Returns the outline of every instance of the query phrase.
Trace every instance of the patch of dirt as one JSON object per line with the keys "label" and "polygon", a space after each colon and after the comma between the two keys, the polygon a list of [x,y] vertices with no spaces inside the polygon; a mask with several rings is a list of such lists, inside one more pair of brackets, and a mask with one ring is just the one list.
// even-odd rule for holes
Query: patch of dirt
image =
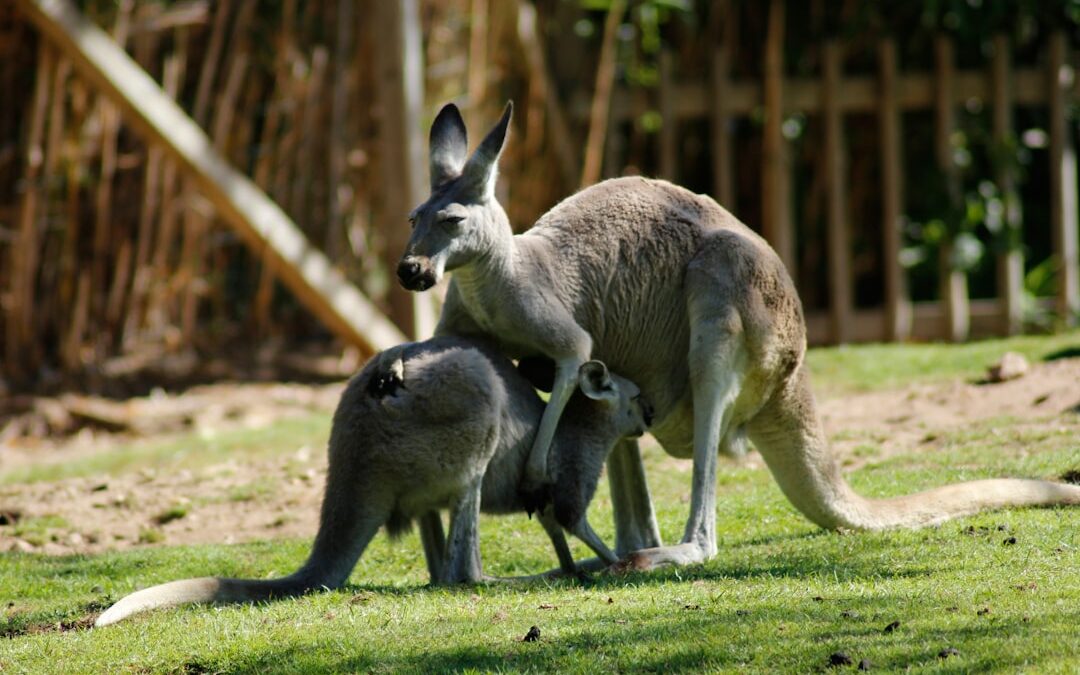
{"label": "patch of dirt", "polygon": [[[143,471],[116,476],[99,476],[0,487],[0,551],[30,551],[56,555],[97,552],[140,546],[238,542],[285,537],[311,538],[316,530],[325,474],[325,437],[313,438],[290,454],[271,459],[234,461],[198,469],[174,471]],[[979,385],[961,381],[910,386],[895,390],[829,397],[819,402],[826,429],[846,469],[903,451],[935,451],[935,438],[987,418],[1008,416],[1045,429],[1080,428],[1080,415],[1070,411],[1080,405],[1080,358],[1034,364],[1026,377],[998,384]],[[196,387],[181,395],[156,395],[109,404],[124,407],[136,418],[157,417],[161,420],[126,424],[118,431],[87,427],[74,435],[17,436],[0,441],[0,469],[90,456],[135,438],[166,438],[183,430],[266,427],[285,416],[333,411],[344,384],[329,385],[229,384]],[[662,464],[689,473],[690,462],[671,459]],[[178,421],[161,431],[165,418]],[[756,452],[748,462],[762,464]]]}
{"label": "patch of dirt", "polygon": [[[940,434],[958,430],[974,422],[1000,417],[1010,418],[1059,428],[1064,421],[1070,426],[1080,423],[1077,409],[1080,404],[1080,359],[1061,359],[1049,362],[1032,364],[1031,369],[1024,377],[1000,383],[981,383],[959,380],[942,383],[912,385],[900,388],[854,395],[835,396],[819,399],[819,410],[833,449],[842,459],[846,468],[858,467],[870,459],[876,461],[894,454],[933,444]],[[872,456],[866,456],[866,445],[875,447]]]}

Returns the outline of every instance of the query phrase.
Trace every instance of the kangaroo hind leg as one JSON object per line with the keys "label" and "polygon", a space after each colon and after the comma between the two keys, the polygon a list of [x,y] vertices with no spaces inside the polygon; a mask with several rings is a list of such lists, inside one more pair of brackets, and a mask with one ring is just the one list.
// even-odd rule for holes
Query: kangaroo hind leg
{"label": "kangaroo hind leg", "polygon": [[701,562],[715,555],[717,548],[715,532],[716,486],[718,451],[735,442],[738,434],[734,433],[732,418],[736,401],[742,388],[748,361],[740,317],[733,307],[717,307],[715,300],[710,299],[696,306],[691,302],[691,344],[688,356],[694,417],[693,440],[694,446],[690,512],[681,544],[637,551],[626,560],[625,566],[635,569],[645,569],[664,564],[684,565]]}

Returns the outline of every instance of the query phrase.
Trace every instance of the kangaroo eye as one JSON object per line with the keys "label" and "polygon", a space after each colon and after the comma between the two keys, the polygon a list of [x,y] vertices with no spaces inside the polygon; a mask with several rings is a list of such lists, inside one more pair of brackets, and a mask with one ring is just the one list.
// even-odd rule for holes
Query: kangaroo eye
{"label": "kangaroo eye", "polygon": [[455,225],[461,222],[465,219],[463,216],[445,216],[440,222],[447,225]]}
{"label": "kangaroo eye", "polygon": [[411,228],[415,228],[417,219],[416,216],[410,216],[408,217],[408,221],[409,223]]}

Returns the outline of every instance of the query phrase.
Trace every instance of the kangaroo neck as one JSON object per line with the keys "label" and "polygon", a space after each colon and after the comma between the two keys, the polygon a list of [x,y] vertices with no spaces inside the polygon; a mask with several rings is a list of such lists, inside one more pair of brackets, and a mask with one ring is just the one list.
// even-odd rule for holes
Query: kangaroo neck
{"label": "kangaroo neck", "polygon": [[498,290],[508,288],[514,281],[519,267],[518,263],[519,251],[511,227],[504,217],[497,227],[493,228],[482,249],[467,263],[456,269],[453,273],[459,288],[466,297],[476,297],[484,294],[485,288]]}

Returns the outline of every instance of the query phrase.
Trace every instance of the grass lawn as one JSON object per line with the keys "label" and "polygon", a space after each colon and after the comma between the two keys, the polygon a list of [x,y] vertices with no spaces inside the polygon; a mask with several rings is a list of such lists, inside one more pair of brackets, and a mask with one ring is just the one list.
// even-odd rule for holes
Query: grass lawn
{"label": "grass lawn", "polygon": [[[304,560],[309,541],[288,540],[229,546],[152,547],[95,556],[50,557],[23,553],[0,553],[0,671],[41,673],[370,671],[377,672],[501,671],[573,672],[648,671],[806,672],[827,670],[831,655],[843,651],[855,667],[865,658],[874,670],[907,669],[919,672],[1076,672],[1080,667],[1080,510],[1052,509],[996,512],[920,531],[841,535],[819,531],[787,504],[765,470],[726,464],[721,468],[718,511],[719,556],[703,565],[621,577],[595,576],[591,581],[428,589],[417,535],[392,544],[380,536],[362,558],[345,590],[255,606],[194,607],[157,612],[98,631],[84,627],[105,605],[139,587],[184,577],[214,575],[262,577],[289,573]],[[1080,467],[1080,415],[1063,415],[1050,432],[1011,427],[1008,420],[990,420],[941,434],[939,449],[890,456],[848,475],[857,490],[869,496],[897,495],[953,481],[996,476],[1052,477]],[[974,378],[1006,348],[1039,358],[1080,345],[1080,332],[1063,336],[996,341],[963,346],[869,346],[814,351],[810,358],[817,388],[831,392],[861,391],[941,378]],[[553,568],[555,559],[539,525],[521,516],[482,518],[482,548],[486,572],[507,577]],[[665,542],[679,537],[690,497],[689,465],[652,448],[645,454]],[[160,461],[175,464],[175,455],[146,446],[83,468],[71,465],[65,473],[129,469]],[[609,499],[603,482],[589,517],[601,536],[613,540]],[[329,421],[292,423],[281,433],[283,453],[304,428],[325,439]],[[211,452],[242,452],[243,438],[230,438]],[[260,453],[273,452],[273,430],[259,433]],[[542,633],[535,643],[520,640],[534,624]],[[196,449],[192,461],[207,462],[207,451]],[[2,481],[48,477],[28,474]]]}

